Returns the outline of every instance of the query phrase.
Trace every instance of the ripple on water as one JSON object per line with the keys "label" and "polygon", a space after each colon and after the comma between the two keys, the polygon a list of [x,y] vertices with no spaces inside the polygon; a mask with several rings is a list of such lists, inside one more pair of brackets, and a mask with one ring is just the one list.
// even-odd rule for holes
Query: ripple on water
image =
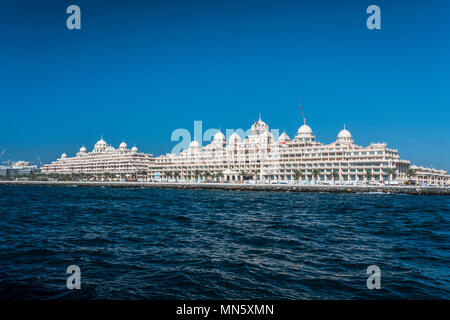
{"label": "ripple on water", "polygon": [[[129,189],[14,186],[0,186],[0,292],[0,297],[31,299],[106,299],[110,298],[153,299],[181,298],[186,299],[264,299],[353,299],[358,298],[379,299],[450,298],[450,247],[449,198],[440,196],[415,196],[380,194],[354,194],[243,192],[195,190]],[[78,264],[82,271],[83,290],[76,292],[65,289],[66,268],[70,264]],[[382,273],[382,290],[376,291],[366,289],[366,267],[372,264],[380,266]]]}

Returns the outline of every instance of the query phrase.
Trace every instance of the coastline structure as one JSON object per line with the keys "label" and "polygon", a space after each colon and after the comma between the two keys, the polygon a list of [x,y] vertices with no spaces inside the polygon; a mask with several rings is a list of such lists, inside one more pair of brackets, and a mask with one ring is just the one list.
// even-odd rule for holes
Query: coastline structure
{"label": "coastline structure", "polygon": [[5,166],[0,166],[0,176],[9,177],[13,177],[30,174],[37,173],[40,171],[37,165],[31,165],[30,162],[24,161],[15,161],[17,162],[13,162],[11,165]]}
{"label": "coastline structure", "polygon": [[346,184],[395,182],[399,183],[412,182],[417,184],[447,186],[450,182],[449,176],[446,171],[414,166],[410,167],[410,161],[400,159],[397,149],[387,148],[387,143],[373,143],[365,147],[355,144],[351,133],[345,128],[338,133],[336,141],[329,144],[324,144],[317,141],[311,128],[304,121],[292,141],[284,131],[277,139],[261,118],[253,123],[247,137],[241,137],[235,132],[227,139],[220,129],[215,135],[211,143],[203,147],[196,141],[192,141],[188,149],[176,154],[171,153],[157,157],[149,168],[151,178],[169,179],[173,177],[188,181],[211,178],[216,180],[218,178],[228,182],[241,182],[248,180],[270,183],[286,183],[299,182],[304,184],[319,183],[328,184],[342,183]]}
{"label": "coastline structure", "polygon": [[123,141],[117,149],[105,142],[102,137],[95,145],[92,151],[88,152],[86,147],[82,146],[75,157],[69,157],[64,153],[55,161],[42,167],[41,172],[45,174],[57,173],[58,174],[71,174],[75,173],[90,174],[94,175],[108,173],[116,177],[126,179],[135,178],[140,175],[145,175],[149,166],[154,159],[152,154],[139,153],[136,145],[128,150],[128,145]]}
{"label": "coastline structure", "polygon": [[284,132],[278,136],[278,130],[269,130],[269,126],[260,118],[251,125],[246,135],[239,135],[236,130],[227,138],[219,129],[209,145],[203,146],[197,141],[191,141],[189,147],[178,154],[170,153],[156,157],[151,154],[139,153],[136,147],[129,149],[125,141],[116,149],[101,139],[96,143],[92,151],[88,153],[84,145],[74,157],[69,157],[64,153],[55,161],[42,167],[42,174],[82,174],[102,176],[101,181],[128,180],[153,181],[173,180],[181,182],[222,181],[233,183],[252,182],[256,183],[295,184],[403,184],[407,183],[434,186],[450,186],[450,175],[445,171],[411,165],[409,160],[400,159],[397,149],[389,148],[386,143],[372,143],[366,147],[355,144],[351,132],[344,127],[338,134],[336,140],[328,144],[318,142],[310,126],[306,125],[305,117],[293,140]]}
{"label": "coastline structure", "polygon": [[319,185],[279,184],[259,184],[237,183],[227,183],[181,182],[132,182],[106,181],[0,181],[0,186],[38,186],[61,187],[80,187],[133,188],[171,189],[200,190],[236,191],[283,192],[315,192],[338,193],[396,194],[427,195],[450,195],[450,188],[441,186],[415,186],[393,185]]}

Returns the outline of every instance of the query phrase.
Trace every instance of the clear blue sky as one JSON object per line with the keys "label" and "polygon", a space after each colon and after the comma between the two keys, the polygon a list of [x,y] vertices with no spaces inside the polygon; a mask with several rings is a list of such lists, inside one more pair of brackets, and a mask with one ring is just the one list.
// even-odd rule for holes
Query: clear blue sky
{"label": "clear blue sky", "polygon": [[[399,150],[401,157],[417,164],[450,170],[449,120],[450,116],[450,27],[448,21],[450,2],[446,1],[232,1],[93,1],[10,1],[0,2],[0,99],[1,107],[0,152],[5,150],[0,160],[36,160],[37,154],[46,164],[64,152],[72,156],[84,144],[90,150],[102,133],[106,141],[117,147],[122,139],[146,152],[157,154],[168,152],[176,144],[169,139],[175,128],[193,129],[193,120],[202,120],[204,128],[248,128],[260,113],[271,128],[285,129],[292,138],[302,122],[296,99],[301,100],[308,122],[320,142],[331,143],[345,123],[357,143],[363,145],[379,141]],[[71,4],[80,5],[82,13],[82,31],[69,31],[66,27],[66,7]],[[381,7],[382,29],[371,31],[366,28],[366,9],[372,3]]]}

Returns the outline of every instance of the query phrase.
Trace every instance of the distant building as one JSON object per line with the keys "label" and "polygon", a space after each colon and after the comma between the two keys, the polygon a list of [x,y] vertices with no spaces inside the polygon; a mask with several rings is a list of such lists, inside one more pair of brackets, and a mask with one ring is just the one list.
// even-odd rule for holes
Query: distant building
{"label": "distant building", "polygon": [[192,180],[200,177],[205,178],[220,177],[226,181],[242,181],[248,179],[263,181],[286,182],[297,180],[307,183],[315,180],[327,183],[338,181],[344,183],[357,183],[397,181],[401,183],[411,180],[416,182],[437,185],[449,185],[450,179],[446,171],[413,166],[411,170],[417,170],[416,176],[411,176],[409,161],[400,159],[398,150],[387,147],[386,143],[373,143],[365,147],[356,145],[350,132],[346,128],[339,132],[336,141],[329,144],[324,144],[317,142],[312,130],[305,122],[299,129],[295,137],[291,140],[288,135],[284,132],[276,139],[265,122],[260,119],[253,123],[247,137],[242,138],[235,132],[229,137],[228,141],[223,133],[219,131],[213,138],[211,143],[203,147],[196,141],[192,141],[188,149],[183,151],[179,154],[168,154],[157,157],[151,164],[149,171],[152,178],[157,179],[174,178],[185,180]]}
{"label": "distant building", "polygon": [[432,185],[450,185],[450,181],[449,176],[445,170],[439,170],[431,168],[427,168],[420,166],[413,165],[409,168],[414,171],[414,176],[410,176],[410,180],[419,184]]}
{"label": "distant building", "polygon": [[133,147],[129,150],[126,143],[122,142],[117,150],[102,139],[95,144],[94,149],[89,153],[83,145],[75,157],[69,157],[64,152],[60,158],[50,164],[47,164],[42,167],[42,173],[49,174],[49,173],[68,174],[76,173],[97,174],[109,173],[119,175],[130,178],[141,172],[146,172],[153,159],[152,154],[139,153],[137,147]]}
{"label": "distant building", "polygon": [[30,165],[30,163],[25,161],[18,161],[13,163],[9,166],[0,166],[0,176],[17,177],[17,176],[26,175],[33,173],[39,173],[40,169],[35,165]]}

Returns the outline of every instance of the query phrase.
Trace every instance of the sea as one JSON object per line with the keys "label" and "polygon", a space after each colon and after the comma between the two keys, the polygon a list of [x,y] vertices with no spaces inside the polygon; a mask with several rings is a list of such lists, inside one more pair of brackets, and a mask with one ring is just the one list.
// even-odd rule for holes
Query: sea
{"label": "sea", "polygon": [[[302,193],[134,188],[109,188],[37,186],[12,186],[0,185],[0,299],[312,299],[450,299],[450,198],[446,196],[383,194]],[[79,269],[80,289],[69,289],[67,283],[72,274],[66,270],[75,264]]]}

